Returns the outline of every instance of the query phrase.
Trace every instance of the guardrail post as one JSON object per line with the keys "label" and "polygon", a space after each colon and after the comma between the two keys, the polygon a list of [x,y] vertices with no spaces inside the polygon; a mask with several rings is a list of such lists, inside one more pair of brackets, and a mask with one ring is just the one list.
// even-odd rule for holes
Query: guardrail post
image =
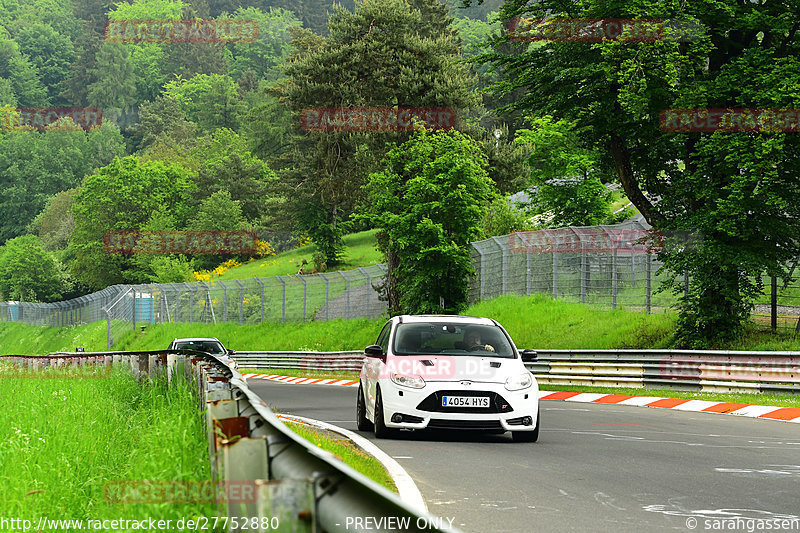
{"label": "guardrail post", "polygon": [[313,511],[315,499],[312,485],[305,479],[283,479],[270,481],[258,480],[255,483],[257,490],[257,514],[259,521],[268,520],[270,529],[276,529],[281,524],[292,524],[292,532],[303,533],[310,533],[314,531]]}
{"label": "guardrail post", "polygon": [[[231,435],[224,439],[219,436],[220,442],[221,467],[220,471],[223,475],[225,485],[228,490],[227,506],[228,516],[239,517],[262,517],[258,510],[260,497],[256,484],[256,480],[269,481],[269,467],[266,437],[259,437],[251,438],[246,434],[247,418],[243,417],[236,417],[244,422],[245,436]],[[292,516],[282,523],[292,525],[297,516]],[[246,531],[251,528],[245,527],[231,528],[230,531]],[[242,490],[229,490],[234,488]]]}

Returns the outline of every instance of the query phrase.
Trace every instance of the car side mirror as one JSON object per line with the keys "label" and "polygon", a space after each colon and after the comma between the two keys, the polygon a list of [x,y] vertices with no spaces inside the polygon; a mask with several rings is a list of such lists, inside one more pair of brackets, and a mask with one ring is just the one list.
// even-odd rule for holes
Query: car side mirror
{"label": "car side mirror", "polygon": [[230,350],[229,348],[228,353],[231,357],[232,356],[236,354],[237,353],[233,350]]}
{"label": "car side mirror", "polygon": [[386,356],[383,352],[381,345],[370,345],[365,348],[365,354],[367,357],[376,358],[381,360],[385,362],[386,360]]}
{"label": "car side mirror", "polygon": [[524,363],[537,361],[538,355],[536,351],[532,349],[525,349],[520,351],[520,355],[523,362]]}

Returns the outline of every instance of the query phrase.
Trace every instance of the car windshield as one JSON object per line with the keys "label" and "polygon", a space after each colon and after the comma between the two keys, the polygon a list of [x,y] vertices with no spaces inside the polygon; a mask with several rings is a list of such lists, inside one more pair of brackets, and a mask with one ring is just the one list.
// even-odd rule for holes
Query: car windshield
{"label": "car windshield", "polygon": [[395,336],[393,352],[398,355],[437,354],[460,355],[477,355],[493,357],[514,358],[515,354],[511,344],[504,333],[499,327],[492,325],[456,324],[437,322],[429,323],[407,323],[398,325]]}
{"label": "car windshield", "polygon": [[186,349],[201,351],[212,354],[224,354],[225,351],[221,343],[213,341],[185,341],[176,343],[175,349],[179,350]]}

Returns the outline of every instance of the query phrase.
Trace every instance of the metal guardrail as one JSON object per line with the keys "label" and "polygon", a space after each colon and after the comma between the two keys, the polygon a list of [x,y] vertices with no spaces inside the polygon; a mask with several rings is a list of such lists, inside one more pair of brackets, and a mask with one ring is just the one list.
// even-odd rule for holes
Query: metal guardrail
{"label": "metal guardrail", "polygon": [[[719,392],[783,392],[800,393],[800,352],[768,352],[689,350],[538,350],[538,361],[526,364],[541,384],[647,388],[663,388],[696,391]],[[362,351],[332,352],[248,352],[237,352],[236,358],[240,367],[329,371],[343,370],[359,371],[363,357]]]}
{"label": "metal guardrail", "polygon": [[105,366],[127,365],[137,377],[168,375],[170,380],[182,374],[195,385],[201,407],[206,410],[212,476],[217,480],[229,482],[253,482],[255,489],[254,499],[227,504],[228,517],[257,517],[256,525],[229,522],[228,531],[275,531],[273,519],[277,517],[280,523],[278,531],[319,532],[396,531],[399,523],[408,532],[459,532],[444,519],[411,507],[397,495],[346,465],[330,453],[315,446],[288,428],[247,385],[241,375],[210,354],[181,350],[183,351],[60,353],[43,356],[2,356],[0,360],[20,364],[30,370],[38,370],[48,366],[101,364]]}

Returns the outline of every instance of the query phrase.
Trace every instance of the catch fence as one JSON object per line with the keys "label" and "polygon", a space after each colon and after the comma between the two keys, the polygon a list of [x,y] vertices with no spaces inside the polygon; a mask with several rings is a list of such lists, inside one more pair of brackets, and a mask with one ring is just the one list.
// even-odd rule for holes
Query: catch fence
{"label": "catch fence", "polygon": [[[116,285],[86,296],[56,303],[0,302],[0,321],[16,321],[33,325],[66,326],[106,320],[107,324],[107,345],[111,348],[125,335],[146,324],[163,323],[207,323],[231,322],[245,324],[380,317],[388,307],[380,292],[387,270],[386,265],[373,265],[348,271],[199,282],[132,285]],[[473,265],[477,274],[471,279],[469,299],[474,302],[509,294],[519,295],[546,294],[554,299],[648,312],[661,311],[676,305],[680,295],[662,289],[667,275],[659,271],[662,265],[644,240],[652,237],[646,224],[634,220],[612,226],[574,227],[515,233],[472,243]],[[800,271],[789,265],[793,278],[787,283],[764,278],[765,293],[757,302],[753,319],[766,327],[800,329]],[[688,278],[684,276],[683,287],[688,287]],[[686,238],[686,245],[692,245],[691,239]]]}

